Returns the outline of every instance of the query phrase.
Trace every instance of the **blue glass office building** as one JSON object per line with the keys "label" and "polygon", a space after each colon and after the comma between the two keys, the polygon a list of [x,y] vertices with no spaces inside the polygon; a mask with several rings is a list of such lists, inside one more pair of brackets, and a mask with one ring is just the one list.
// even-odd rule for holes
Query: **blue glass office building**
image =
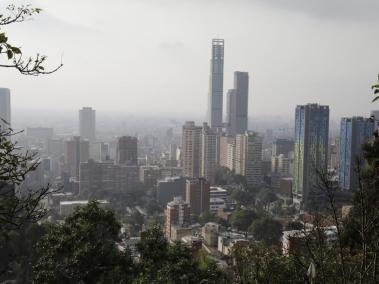
{"label": "blue glass office building", "polygon": [[318,179],[317,170],[323,172],[327,172],[328,143],[329,123],[329,107],[316,104],[309,104],[305,105],[300,105],[296,107],[295,120],[295,140],[294,175],[293,186],[292,190],[294,203],[301,208],[307,209],[312,200],[312,193],[318,192]]}
{"label": "blue glass office building", "polygon": [[371,119],[360,117],[354,117],[350,118],[341,118],[340,135],[340,159],[339,182],[340,188],[347,190],[353,190],[357,188],[358,184],[358,180],[356,171],[357,167],[357,162],[358,160],[362,161],[362,145],[373,136],[375,128],[375,124],[373,119]]}

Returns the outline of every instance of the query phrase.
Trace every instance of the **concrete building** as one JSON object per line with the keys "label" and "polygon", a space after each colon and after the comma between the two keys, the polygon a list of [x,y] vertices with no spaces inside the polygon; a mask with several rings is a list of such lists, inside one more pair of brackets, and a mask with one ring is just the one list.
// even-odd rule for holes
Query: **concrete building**
{"label": "concrete building", "polygon": [[220,139],[220,147],[219,162],[220,166],[229,168],[230,170],[234,170],[235,158],[235,137],[233,136],[221,136]]}
{"label": "concrete building", "polygon": [[110,160],[110,153],[109,144],[102,142],[96,142],[90,144],[90,158],[96,161],[106,161]]}
{"label": "concrete building", "polygon": [[316,205],[320,189],[318,188],[319,178],[317,172],[326,173],[328,161],[329,116],[329,107],[316,104],[308,104],[306,105],[300,105],[296,107],[295,124],[295,146],[294,169],[293,194],[294,202],[301,208],[307,209],[312,205]]}
{"label": "concrete building", "polygon": [[208,119],[208,123],[212,129],[222,128],[223,108],[223,90],[224,56],[224,39],[213,39],[212,42],[211,72],[210,73],[210,87],[208,99],[208,111],[207,115]]}
{"label": "concrete building", "polygon": [[94,142],[96,139],[96,111],[94,110],[90,107],[83,107],[79,112],[79,133],[82,138],[85,139],[89,140],[90,142]]}
{"label": "concrete building", "polygon": [[137,137],[125,136],[123,136],[118,138],[117,144],[116,155],[116,163],[118,164],[122,164],[132,166],[136,166],[137,164],[138,151],[137,148]]}
{"label": "concrete building", "polygon": [[368,119],[361,117],[354,117],[350,118],[341,118],[340,139],[340,154],[339,185],[342,189],[349,190],[355,190],[358,186],[357,165],[357,161],[363,164],[363,158],[362,145],[370,139],[372,138],[375,130],[375,123],[373,119]]}
{"label": "concrete building", "polygon": [[160,179],[157,183],[157,202],[162,205],[166,204],[170,201],[174,199],[174,197],[181,197],[185,200],[186,192],[186,179],[183,177],[172,177],[161,180]]}
{"label": "concrete building", "polygon": [[190,228],[190,207],[189,203],[185,202],[181,197],[175,197],[173,201],[169,202],[165,210],[165,234],[167,239],[172,240],[180,240],[183,236],[179,229],[184,229],[187,233]]}
{"label": "concrete building", "polygon": [[224,232],[218,236],[218,251],[223,254],[229,256],[230,256],[233,250],[233,248],[240,246],[241,247],[246,246],[249,244],[249,240],[247,240],[243,234],[232,232]]}
{"label": "concrete building", "polygon": [[139,169],[139,181],[145,185],[149,187],[152,187],[156,185],[157,181],[161,178],[160,173],[160,168],[157,166],[141,166]]}
{"label": "concrete building", "polygon": [[204,240],[204,243],[209,246],[216,247],[218,246],[218,240],[219,226],[217,223],[209,222],[210,223],[206,223],[202,228],[202,236]]}
{"label": "concrete building", "polygon": [[245,133],[248,129],[248,104],[249,82],[249,75],[247,72],[243,72],[235,71],[234,74],[234,89],[229,90],[227,94],[227,131],[228,135],[232,135],[241,134]]}
{"label": "concrete building", "polygon": [[97,162],[90,160],[80,164],[80,179],[79,177],[80,184],[80,195],[86,197],[96,196],[101,196],[110,192],[125,192],[134,188],[139,183],[139,170],[137,166],[117,165],[111,162]]}
{"label": "concrete building", "polygon": [[204,123],[201,134],[201,177],[203,177],[207,180],[212,184],[214,184],[215,178],[215,174],[218,163],[219,151],[219,135],[210,128],[207,123]]}
{"label": "concrete building", "polygon": [[203,178],[199,178],[195,179],[186,179],[186,202],[190,203],[191,209],[191,214],[199,215],[210,210],[210,185],[208,181]]}
{"label": "concrete building", "polygon": [[184,175],[188,177],[200,177],[201,171],[201,139],[202,127],[196,126],[194,122],[190,121],[185,123],[183,127],[182,134],[182,147],[181,151],[182,159],[182,163]]}
{"label": "concrete building", "polygon": [[89,140],[82,140],[80,136],[74,136],[71,140],[65,141],[64,153],[65,159],[65,163],[66,171],[73,177],[79,178],[79,169],[80,163],[87,162],[89,158],[90,151]]}
{"label": "concrete building", "polygon": [[0,88],[0,130],[8,129],[11,125],[11,105],[10,90],[7,88]]}
{"label": "concrete building", "polygon": [[272,156],[278,156],[282,154],[285,156],[283,157],[288,157],[289,153],[294,151],[294,140],[277,138],[272,145]]}
{"label": "concrete building", "polygon": [[235,162],[235,172],[246,177],[246,181],[248,186],[252,187],[256,187],[261,185],[263,179],[262,172],[262,143],[263,139],[258,133],[252,132],[247,132],[244,134],[237,134],[236,139]]}

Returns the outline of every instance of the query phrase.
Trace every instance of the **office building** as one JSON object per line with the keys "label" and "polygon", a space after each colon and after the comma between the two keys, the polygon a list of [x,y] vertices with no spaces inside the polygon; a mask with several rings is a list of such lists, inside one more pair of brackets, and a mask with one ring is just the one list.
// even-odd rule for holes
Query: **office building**
{"label": "office building", "polygon": [[101,197],[105,194],[108,194],[114,192],[126,192],[132,190],[139,182],[139,170],[138,166],[116,165],[112,162],[96,162],[92,160],[80,164],[80,176],[79,180],[80,182],[79,187],[80,195],[87,198],[92,197]]}
{"label": "office building", "polygon": [[169,240],[177,239],[178,237],[176,233],[174,237],[174,231],[178,231],[178,228],[183,228],[187,229],[190,224],[190,207],[189,203],[185,202],[181,197],[175,197],[171,202],[167,203],[167,206],[165,210],[165,230],[166,238]]}
{"label": "office building", "polygon": [[234,170],[234,166],[235,146],[235,137],[233,136],[221,136],[220,139],[220,147],[219,164],[221,167],[225,167],[231,169],[229,170]]}
{"label": "office building", "polygon": [[11,125],[11,107],[10,90],[7,88],[0,88],[0,129],[3,130],[8,129]]}
{"label": "office building", "polygon": [[329,107],[316,104],[309,104],[305,105],[300,105],[296,107],[295,124],[295,144],[293,192],[294,203],[301,208],[307,209],[318,202],[316,200],[320,190],[318,187],[319,183],[319,176],[318,172],[326,173],[328,161],[328,152],[329,112]]}
{"label": "office building", "polygon": [[66,170],[71,177],[79,178],[79,167],[80,163],[88,161],[89,157],[90,149],[88,140],[83,140],[78,136],[74,136],[71,140],[65,141],[65,162]]}
{"label": "office building", "polygon": [[220,136],[216,133],[209,127],[207,123],[204,123],[201,134],[201,176],[208,180],[213,185],[215,181],[215,175],[218,164],[219,152],[219,141]]}
{"label": "office building", "polygon": [[182,177],[169,177],[162,180],[157,181],[157,202],[162,205],[165,205],[175,197],[181,197],[185,200],[186,182],[186,178]]}
{"label": "office building", "polygon": [[282,154],[286,157],[288,157],[289,153],[294,151],[294,141],[289,139],[281,139],[279,138],[275,140],[272,147],[272,156],[278,156]]}
{"label": "office building", "polygon": [[208,99],[208,123],[212,129],[222,128],[223,108],[223,84],[224,62],[224,39],[212,39],[212,52],[210,76],[210,87]]}
{"label": "office building", "polygon": [[340,154],[339,185],[342,189],[349,190],[355,190],[358,186],[357,163],[360,162],[362,167],[363,159],[362,154],[362,145],[374,136],[373,135],[375,128],[375,124],[373,119],[368,119],[361,117],[354,117],[350,118],[341,118],[340,139]]}
{"label": "office building", "polygon": [[199,177],[201,173],[201,137],[202,127],[196,126],[193,120],[185,123],[183,127],[182,134],[182,147],[181,151],[182,159],[182,164],[184,175],[188,177]]}
{"label": "office building", "polygon": [[248,129],[248,103],[249,81],[249,76],[247,72],[242,72],[236,71],[234,74],[234,89],[229,90],[227,94],[227,132],[229,135],[244,134]]}
{"label": "office building", "polygon": [[137,159],[138,155],[137,148],[137,138],[135,137],[127,136],[123,136],[118,138],[117,144],[116,155],[116,163],[118,164],[122,164],[132,166],[136,166],[137,164]]}
{"label": "office building", "polygon": [[248,187],[257,187],[261,185],[263,179],[262,172],[262,148],[263,138],[257,133],[248,131],[244,134],[238,134],[236,137],[235,164],[235,170],[236,174],[245,176]]}
{"label": "office building", "polygon": [[210,198],[210,185],[208,181],[203,178],[199,178],[195,179],[186,179],[186,202],[190,203],[191,210],[191,214],[199,215],[210,210],[210,204],[209,206]]}
{"label": "office building", "polygon": [[94,110],[90,107],[83,107],[79,112],[79,132],[81,137],[90,141],[90,142],[94,142],[96,138],[96,111]]}

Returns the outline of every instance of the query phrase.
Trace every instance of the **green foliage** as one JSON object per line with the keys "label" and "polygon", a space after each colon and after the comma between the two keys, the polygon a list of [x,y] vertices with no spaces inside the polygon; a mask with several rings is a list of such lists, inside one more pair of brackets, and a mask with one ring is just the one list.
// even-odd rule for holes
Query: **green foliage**
{"label": "green foliage", "polygon": [[46,211],[40,204],[40,201],[46,197],[49,193],[49,187],[41,188],[34,190],[29,190],[18,195],[15,192],[15,187],[21,185],[27,174],[35,170],[40,165],[34,154],[29,153],[23,154],[17,145],[10,140],[14,133],[12,129],[4,130],[0,129],[0,247],[8,238],[8,233],[15,229],[19,228],[24,224],[31,222],[35,222],[39,220],[45,215]]}
{"label": "green foliage", "polygon": [[300,259],[295,256],[286,257],[281,255],[276,251],[272,249],[268,249],[264,245],[251,243],[248,247],[239,247],[233,251],[233,257],[234,255],[236,265],[234,266],[235,274],[235,282],[238,283],[289,283],[293,284],[298,283],[308,283],[306,272],[307,267],[302,263]]}
{"label": "green foliage", "polygon": [[251,193],[241,189],[234,189],[231,194],[231,197],[239,204],[244,205],[248,205],[254,202],[254,195]]}
{"label": "green foliage", "polygon": [[6,273],[0,273],[0,282],[9,279],[16,279],[17,283],[31,283],[32,275],[32,269],[31,264],[36,262],[37,258],[35,245],[46,232],[45,227],[35,224],[30,224],[16,231],[16,230],[9,233],[9,241],[0,248],[0,271]]}
{"label": "green foliage", "polygon": [[141,241],[137,246],[141,256],[141,261],[139,264],[139,273],[132,283],[216,283],[225,278],[223,273],[217,269],[213,262],[202,263],[198,261],[191,250],[181,242],[176,242],[172,245],[169,245],[160,227],[156,226],[145,232]]}
{"label": "green foliage", "polygon": [[247,231],[247,230],[255,218],[257,218],[257,215],[255,211],[248,209],[240,209],[233,213],[233,214],[230,221],[232,226],[232,227],[242,231]]}
{"label": "green foliage", "polygon": [[267,209],[270,204],[271,203],[279,199],[277,198],[276,194],[271,190],[266,188],[263,189],[262,189],[258,192],[257,197],[263,204],[266,208]]}
{"label": "green foliage", "polygon": [[60,225],[52,225],[49,229],[47,233],[42,239],[38,246],[39,256],[38,262],[34,267],[34,279],[36,283],[103,283],[107,282],[114,283],[127,283],[129,278],[133,275],[133,265],[127,249],[124,253],[119,250],[116,244],[119,240],[120,225],[116,220],[112,211],[107,210],[100,208],[97,202],[91,202],[87,206],[79,208]]}
{"label": "green foliage", "polygon": [[274,245],[280,246],[280,242],[282,235],[282,226],[280,222],[273,219],[269,217],[263,217],[254,221],[249,228],[249,230],[253,235],[256,240],[262,241],[267,245],[269,246]]}

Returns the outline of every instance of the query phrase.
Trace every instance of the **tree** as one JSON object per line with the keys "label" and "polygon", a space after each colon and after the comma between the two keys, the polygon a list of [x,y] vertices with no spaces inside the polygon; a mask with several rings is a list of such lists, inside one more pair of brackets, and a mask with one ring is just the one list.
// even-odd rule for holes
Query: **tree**
{"label": "tree", "polygon": [[294,284],[299,283],[308,283],[306,273],[307,268],[303,263],[301,259],[291,255],[289,257],[281,255],[276,251],[274,249],[268,248],[261,244],[251,243],[246,247],[242,246],[233,250],[232,254],[235,260],[234,271],[235,276],[234,281],[236,283],[289,283]]}
{"label": "tree", "polygon": [[225,276],[213,263],[208,265],[202,265],[194,255],[190,248],[179,242],[169,245],[160,227],[155,225],[152,229],[145,231],[141,241],[137,246],[141,256],[141,260],[138,267],[139,272],[138,276],[134,279],[134,283],[209,283],[216,283],[225,280]]}
{"label": "tree", "polygon": [[262,189],[258,192],[257,197],[262,203],[265,209],[268,210],[270,204],[278,199],[276,195],[272,190],[268,189],[264,188],[266,189]]}
{"label": "tree", "polygon": [[263,217],[254,221],[249,228],[249,230],[253,235],[255,239],[263,242],[267,245],[269,246],[274,245],[280,245],[280,241],[282,234],[282,226],[280,222],[273,219],[269,217]]}
{"label": "tree", "polygon": [[22,53],[22,49],[10,43],[6,34],[6,33],[1,31],[1,27],[16,23],[24,22],[34,15],[39,14],[42,10],[38,8],[34,8],[29,5],[24,5],[17,7],[14,5],[9,5],[6,9],[6,13],[0,15],[0,67],[7,68],[12,68],[18,70],[21,74],[37,76],[41,74],[50,74],[55,72],[63,66],[62,63],[51,70],[45,70],[44,64],[47,57],[44,55],[37,54],[34,58],[32,57],[25,58]]}
{"label": "tree", "polygon": [[15,279],[19,283],[31,283],[32,275],[32,266],[37,260],[36,249],[36,245],[39,240],[46,232],[45,227],[40,225],[32,223],[22,227],[18,230],[14,230],[9,233],[9,241],[0,248],[0,271],[4,272],[0,274],[0,282],[10,279]]}
{"label": "tree", "polygon": [[35,190],[31,189],[21,192],[16,192],[16,188],[20,187],[24,180],[27,174],[35,170],[39,165],[39,161],[33,153],[21,154],[17,144],[12,142],[11,138],[14,134],[13,130],[9,128],[5,130],[0,129],[0,247],[8,238],[8,233],[15,229],[19,229],[23,225],[31,222],[35,222],[41,219],[45,215],[46,211],[40,202],[50,193],[49,186],[41,188]]}
{"label": "tree", "polygon": [[128,283],[133,275],[134,267],[128,250],[120,251],[117,245],[119,241],[120,224],[117,221],[112,211],[100,208],[97,202],[93,201],[86,206],[77,209],[73,214],[66,218],[63,224],[53,224],[48,228],[48,232],[41,240],[38,245],[39,258],[37,263],[34,267],[34,282],[39,283]]}
{"label": "tree", "polygon": [[232,226],[233,227],[239,230],[243,231],[247,231],[252,222],[257,216],[257,215],[253,210],[245,209],[241,209],[233,213],[233,214],[230,221]]}

